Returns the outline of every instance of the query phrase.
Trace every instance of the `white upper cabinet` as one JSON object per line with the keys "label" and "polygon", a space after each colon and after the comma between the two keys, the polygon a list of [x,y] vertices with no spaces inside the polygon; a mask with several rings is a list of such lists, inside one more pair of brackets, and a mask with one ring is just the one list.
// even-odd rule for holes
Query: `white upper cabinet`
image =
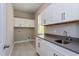
{"label": "white upper cabinet", "polygon": [[42,25],[47,25],[56,23],[60,23],[66,21],[78,20],[79,18],[78,14],[79,16],[79,10],[78,12],[79,8],[79,4],[75,3],[54,3],[52,4],[46,8],[46,9],[41,16],[42,21]]}
{"label": "white upper cabinet", "polygon": [[79,18],[79,4],[77,3],[68,3],[63,5],[65,8],[64,13],[65,11],[65,20],[68,20],[66,21],[70,20],[69,21],[72,20],[78,20]]}
{"label": "white upper cabinet", "polygon": [[19,18],[15,18],[15,25],[13,26],[18,27],[35,27],[35,23],[34,20],[28,19]]}
{"label": "white upper cabinet", "polygon": [[42,21],[43,19],[44,25],[46,25],[56,23],[61,22],[62,17],[61,14],[63,11],[62,6],[64,5],[60,4],[51,4],[45,11],[41,16]]}

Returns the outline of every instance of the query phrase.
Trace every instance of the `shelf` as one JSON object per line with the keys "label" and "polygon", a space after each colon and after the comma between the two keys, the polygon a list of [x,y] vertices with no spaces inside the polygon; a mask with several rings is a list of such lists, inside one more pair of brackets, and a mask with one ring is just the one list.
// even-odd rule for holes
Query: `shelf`
{"label": "shelf", "polygon": [[57,25],[65,24],[72,23],[79,23],[79,19],[75,20],[68,20],[70,21],[66,20],[62,21],[62,22],[50,24],[44,25],[45,26]]}
{"label": "shelf", "polygon": [[36,27],[13,27],[16,28],[30,28],[34,29]]}

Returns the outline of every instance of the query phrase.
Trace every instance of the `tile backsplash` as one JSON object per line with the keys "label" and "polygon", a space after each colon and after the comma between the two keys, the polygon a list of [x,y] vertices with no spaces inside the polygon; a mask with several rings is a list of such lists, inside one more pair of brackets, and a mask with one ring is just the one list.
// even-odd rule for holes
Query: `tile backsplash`
{"label": "tile backsplash", "polygon": [[68,36],[79,38],[79,33],[78,35],[79,31],[79,23],[70,23],[68,24],[63,24],[57,25],[45,26],[45,33],[53,34],[58,35],[65,36],[64,33],[64,31],[66,31]]}

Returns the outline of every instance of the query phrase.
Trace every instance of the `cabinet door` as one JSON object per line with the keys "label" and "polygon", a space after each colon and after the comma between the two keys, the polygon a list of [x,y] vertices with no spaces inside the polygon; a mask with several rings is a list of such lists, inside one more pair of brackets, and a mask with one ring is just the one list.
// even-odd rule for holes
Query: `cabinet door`
{"label": "cabinet door", "polygon": [[21,25],[19,20],[15,19],[15,23],[14,26],[16,27],[20,27]]}
{"label": "cabinet door", "polygon": [[14,21],[14,26],[16,27],[20,25],[17,23],[19,21],[15,20]]}
{"label": "cabinet door", "polygon": [[13,26],[18,27],[34,27],[35,26],[34,23],[35,25],[34,20],[28,19],[19,18],[15,18],[15,25]]}
{"label": "cabinet door", "polygon": [[46,24],[46,20],[47,14],[46,15],[47,11],[46,13],[47,7],[46,9],[41,15],[41,24],[44,25]]}
{"label": "cabinet door", "polygon": [[42,23],[45,25],[51,24],[58,23],[66,21],[77,20],[79,19],[79,15],[78,17],[79,13],[79,4],[77,3],[54,3],[49,6],[48,7],[45,11],[41,17],[43,18],[40,18],[44,20],[43,21]]}
{"label": "cabinet door", "polygon": [[53,56],[65,56],[63,55],[57,51],[53,49]]}
{"label": "cabinet door", "polygon": [[40,46],[41,54],[39,55],[44,56],[64,56],[53,48],[56,48],[52,46],[54,45],[50,45],[50,43],[46,41],[41,39],[40,44]]}
{"label": "cabinet door", "polygon": [[15,27],[23,27],[24,25],[24,20],[20,18],[15,18]]}
{"label": "cabinet door", "polygon": [[[39,38],[39,40],[37,40],[37,42],[36,42],[36,50],[41,56],[78,56],[78,54],[75,53],[64,48],[63,48],[47,41]],[[39,44],[37,44],[38,42],[40,42],[40,46],[39,46]],[[41,47],[39,48],[39,47]],[[40,40],[40,41],[39,41]],[[39,47],[38,46],[39,46]]]}
{"label": "cabinet door", "polygon": [[78,20],[79,18],[78,14],[79,16],[79,4],[77,3],[66,3],[62,5],[66,8],[64,8],[65,16],[65,21],[76,20]]}
{"label": "cabinet door", "polygon": [[42,25],[44,25],[51,24],[53,20],[52,17],[53,12],[52,7],[53,7],[52,4],[48,6],[45,10],[41,16],[42,22],[41,21]]}
{"label": "cabinet door", "polygon": [[[56,47],[50,44],[50,42],[43,40],[42,41],[42,45],[43,43],[42,47],[43,45],[42,50],[44,53],[42,53],[46,56],[64,56],[62,54],[55,50]],[[57,47],[57,49],[58,49],[58,48]]]}
{"label": "cabinet door", "polygon": [[35,27],[35,26],[34,23],[35,25],[34,20],[29,20],[29,27]]}
{"label": "cabinet door", "polygon": [[41,53],[40,48],[40,38],[36,37],[36,51],[40,56],[40,51]]}
{"label": "cabinet door", "polygon": [[52,56],[53,52],[52,49],[47,42],[47,41],[41,39],[40,44],[40,46],[41,54],[39,55],[44,56]]}
{"label": "cabinet door", "polygon": [[58,4],[54,3],[55,4],[52,4],[49,6],[48,7],[45,11],[41,17],[43,17],[40,19],[43,19],[43,24],[46,25],[56,23],[61,22],[62,17],[61,16],[62,11],[63,13],[62,7],[63,5],[62,4]]}
{"label": "cabinet door", "polygon": [[53,8],[52,10],[53,5],[51,4],[52,5],[48,6],[42,15],[41,18],[43,20],[42,24],[45,25],[47,25],[53,23]]}
{"label": "cabinet door", "polygon": [[29,27],[29,20],[24,20],[24,27]]}

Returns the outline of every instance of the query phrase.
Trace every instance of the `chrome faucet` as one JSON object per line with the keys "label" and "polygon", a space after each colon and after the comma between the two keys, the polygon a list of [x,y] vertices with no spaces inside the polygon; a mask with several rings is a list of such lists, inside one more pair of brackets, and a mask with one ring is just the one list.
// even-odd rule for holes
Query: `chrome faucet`
{"label": "chrome faucet", "polygon": [[65,38],[66,39],[62,40],[62,44],[64,44],[65,40],[67,40],[68,36],[67,38],[67,31],[64,31],[63,33],[65,37]]}
{"label": "chrome faucet", "polygon": [[71,36],[68,36],[67,31],[64,31],[65,36],[65,40],[67,40],[72,41]]}
{"label": "chrome faucet", "polygon": [[65,36],[65,40],[67,40],[68,37],[67,32],[68,31],[64,31]]}

